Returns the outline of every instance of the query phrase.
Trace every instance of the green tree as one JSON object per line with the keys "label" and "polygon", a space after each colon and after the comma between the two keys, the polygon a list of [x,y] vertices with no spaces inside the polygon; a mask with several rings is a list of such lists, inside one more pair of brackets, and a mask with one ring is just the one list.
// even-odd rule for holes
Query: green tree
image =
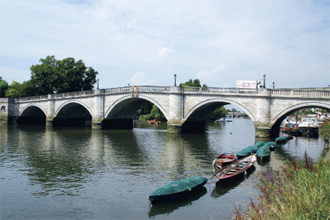
{"label": "green tree", "polygon": [[31,83],[35,86],[36,90],[36,95],[43,95],[51,93],[58,93],[71,92],[85,90],[91,90],[96,82],[96,76],[98,73],[91,67],[86,67],[82,60],[78,60],[77,63],[74,58],[66,58],[62,60],[56,60],[54,56],[48,56],[44,59],[40,59],[41,64],[31,66]]}
{"label": "green tree", "polygon": [[[180,83],[180,85],[178,86],[183,87],[202,87],[199,79],[195,79],[195,80],[190,79],[190,80],[184,83]],[[205,84],[203,84],[203,88],[207,88],[207,85]]]}
{"label": "green tree", "polygon": [[6,94],[6,97],[13,98],[17,98],[22,96],[20,96],[21,84],[19,82],[13,81],[11,85],[9,87]]}
{"label": "green tree", "polygon": [[7,82],[5,81],[0,81],[0,97],[5,97],[6,93],[7,89],[8,91],[9,86]]}
{"label": "green tree", "polygon": [[222,106],[218,108],[213,111],[209,116],[210,119],[215,120],[223,117],[229,112],[224,108],[226,107]]}
{"label": "green tree", "polygon": [[164,120],[162,121],[166,120],[165,116],[163,114],[156,105],[152,105],[152,108],[149,114],[141,115],[139,118],[139,120],[151,120],[153,119]]}

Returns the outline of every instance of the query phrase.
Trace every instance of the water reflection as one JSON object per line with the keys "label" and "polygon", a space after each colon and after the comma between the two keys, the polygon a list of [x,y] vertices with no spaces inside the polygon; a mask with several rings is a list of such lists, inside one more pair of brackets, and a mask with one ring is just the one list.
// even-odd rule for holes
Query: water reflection
{"label": "water reflection", "polygon": [[276,169],[282,165],[285,159],[302,158],[305,151],[315,160],[324,153],[324,143],[322,139],[308,139],[300,137],[277,148],[271,154],[271,160],[266,163],[256,163],[256,172],[228,186],[215,187],[215,184],[207,184],[207,191],[187,200],[177,203],[154,207],[149,207],[148,195],[154,190],[173,181],[194,175],[203,176],[209,178],[212,174],[212,160],[222,152],[237,152],[246,147],[255,143],[253,123],[249,120],[236,119],[231,123],[219,125],[211,123],[205,134],[168,134],[166,128],[137,128],[128,131],[122,130],[94,130],[82,128],[67,128],[61,127],[47,128],[40,126],[0,126],[0,175],[1,187],[0,196],[2,203],[0,207],[1,219],[23,219],[27,216],[32,219],[43,219],[47,218],[62,219],[80,218],[101,219],[144,219],[148,218],[159,219],[169,218],[176,219],[214,219],[228,219],[232,217],[233,203],[241,205],[249,202],[257,191],[256,186],[260,177],[259,173],[272,167]]}

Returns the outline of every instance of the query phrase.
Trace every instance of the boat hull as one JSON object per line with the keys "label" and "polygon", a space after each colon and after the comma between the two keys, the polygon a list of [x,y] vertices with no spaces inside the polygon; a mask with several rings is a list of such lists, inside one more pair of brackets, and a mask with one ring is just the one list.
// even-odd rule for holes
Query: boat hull
{"label": "boat hull", "polygon": [[313,137],[317,138],[319,135],[319,128],[317,127],[299,127],[299,130],[302,134],[302,136],[307,137],[311,137],[315,138]]}
{"label": "boat hull", "polygon": [[[180,200],[181,199],[192,195],[203,188],[207,181],[207,179],[203,177],[190,177],[185,179],[173,182],[165,186],[158,188],[157,190],[150,194],[149,199],[152,205],[158,204],[164,202]],[[188,180],[194,180],[194,183],[190,184],[185,183],[190,181]]]}
{"label": "boat hull", "polygon": [[246,157],[238,160],[228,165],[221,170],[217,173],[214,176],[218,179],[216,183],[217,185],[227,183],[228,181],[232,181],[237,179],[244,175],[246,171],[248,173],[253,171],[255,160],[256,162],[256,156],[257,155],[253,154],[251,155]]}

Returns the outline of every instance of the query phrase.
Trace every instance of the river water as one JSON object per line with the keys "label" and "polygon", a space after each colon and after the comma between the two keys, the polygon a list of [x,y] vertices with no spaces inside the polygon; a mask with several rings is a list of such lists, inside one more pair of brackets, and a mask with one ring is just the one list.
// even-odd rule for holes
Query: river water
{"label": "river water", "polygon": [[151,206],[148,199],[149,194],[158,188],[173,181],[195,175],[202,176],[209,178],[213,173],[211,164],[214,158],[222,152],[236,152],[255,143],[253,121],[246,119],[234,119],[233,122],[218,124],[209,123],[206,134],[168,134],[164,124],[156,127],[139,124],[132,130],[94,130],[87,128],[81,128],[29,126],[0,126],[0,219],[231,219],[233,215],[234,205],[242,209],[246,208],[251,199],[255,200],[259,193],[256,187],[261,176],[260,172],[271,168],[278,169],[286,159],[298,158],[302,159],[305,151],[315,160],[324,153],[324,143],[322,139],[310,139],[301,137],[291,140],[286,144],[272,152],[270,163],[256,163],[256,170],[244,179],[227,186],[220,186],[216,187],[214,181],[208,181],[204,190],[190,198],[174,203],[168,203]]}

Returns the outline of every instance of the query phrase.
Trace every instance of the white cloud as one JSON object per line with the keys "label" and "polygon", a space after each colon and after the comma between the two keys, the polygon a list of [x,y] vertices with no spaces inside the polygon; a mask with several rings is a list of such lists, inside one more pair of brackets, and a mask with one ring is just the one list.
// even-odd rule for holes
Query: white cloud
{"label": "white cloud", "polygon": [[164,47],[160,50],[159,49],[159,54],[162,56],[167,56],[175,52],[174,51],[174,50]]}
{"label": "white cloud", "polygon": [[[159,85],[171,85],[174,72],[184,81],[192,78],[191,74],[198,73],[195,77],[200,77],[201,82],[211,86],[234,85],[237,79],[259,79],[266,73],[269,81],[275,81],[279,87],[302,87],[325,86],[329,85],[330,53],[330,20],[329,15],[330,5],[320,1],[280,0],[276,1],[246,0],[230,1],[222,0],[200,1],[152,1],[146,0],[126,1],[104,0],[65,1],[53,0],[46,1],[40,0],[6,0],[1,2],[0,13],[1,38],[0,45],[0,65],[2,69],[17,71],[14,75],[12,71],[2,73],[5,80],[14,76],[16,81],[24,81],[31,65],[37,64],[40,58],[44,58],[48,55],[54,55],[58,59],[69,57],[83,60],[87,66],[91,66],[99,72],[102,83],[106,88],[126,85],[130,78],[128,73],[145,72],[151,80],[147,83],[159,83]],[[205,70],[206,67],[219,67],[219,63],[227,68],[221,70],[216,68]],[[141,84],[147,84],[145,79]],[[292,81],[296,82],[293,86]]]}

